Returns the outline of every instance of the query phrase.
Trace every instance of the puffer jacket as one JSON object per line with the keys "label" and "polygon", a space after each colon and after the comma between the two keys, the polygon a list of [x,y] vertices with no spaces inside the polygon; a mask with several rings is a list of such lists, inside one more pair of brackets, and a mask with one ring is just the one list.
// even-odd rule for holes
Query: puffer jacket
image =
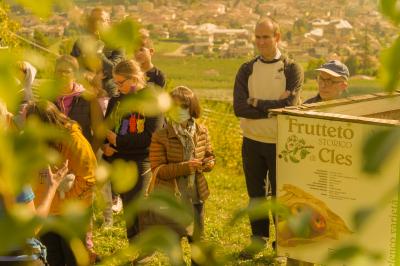
{"label": "puffer jacket", "polygon": [[[190,170],[188,162],[183,162],[183,158],[184,154],[183,147],[174,130],[171,125],[168,124],[166,128],[161,129],[155,132],[152,137],[152,141],[150,147],[150,159],[151,167],[153,171],[160,166],[157,178],[161,180],[164,186],[165,185],[173,191],[175,188],[174,182],[174,178],[190,175]],[[199,159],[202,160],[207,157],[214,156],[213,153],[207,129],[203,126],[196,123],[196,132],[194,137],[195,147],[195,159]],[[208,172],[213,169],[205,169],[201,172],[196,172],[196,182],[199,198],[202,201],[206,200],[210,194],[207,182],[203,172]]]}

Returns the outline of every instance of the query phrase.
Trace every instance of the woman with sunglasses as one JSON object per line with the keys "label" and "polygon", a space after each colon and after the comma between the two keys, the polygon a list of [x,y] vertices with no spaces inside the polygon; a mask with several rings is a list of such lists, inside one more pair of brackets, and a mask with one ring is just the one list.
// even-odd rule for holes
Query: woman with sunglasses
{"label": "woman with sunglasses", "polygon": [[[122,201],[125,208],[132,200],[139,196],[143,186],[143,181],[150,178],[151,173],[149,159],[149,148],[151,141],[152,135],[161,124],[161,120],[159,116],[149,116],[141,112],[135,111],[133,112],[128,109],[138,109],[136,108],[127,108],[125,103],[139,99],[140,100],[147,91],[145,77],[138,63],[132,60],[126,60],[117,64],[114,70],[113,76],[114,82],[117,86],[120,95],[110,98],[106,113],[106,118],[111,126],[107,134],[105,143],[102,148],[103,152],[103,158],[110,163],[118,159],[136,163],[138,170],[138,176],[137,183],[128,191],[121,194]],[[138,218],[133,221],[127,221],[127,236],[130,241],[139,233],[139,229]]]}

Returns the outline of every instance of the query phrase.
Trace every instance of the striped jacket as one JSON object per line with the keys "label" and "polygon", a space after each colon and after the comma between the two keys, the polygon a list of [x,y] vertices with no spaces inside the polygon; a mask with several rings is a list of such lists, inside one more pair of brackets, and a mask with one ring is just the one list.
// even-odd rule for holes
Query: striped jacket
{"label": "striped jacket", "polygon": [[[163,184],[172,189],[174,189],[174,184],[173,179],[179,177],[190,175],[190,171],[188,163],[183,161],[183,147],[171,125],[168,126],[155,132],[152,137],[152,141],[150,147],[150,159],[152,171],[161,165],[165,165],[160,167],[157,178],[161,180]],[[214,156],[213,153],[207,129],[203,126],[196,123],[197,130],[194,137],[195,147],[195,158],[202,160],[210,156]],[[205,169],[201,172],[196,172],[196,183],[200,200],[206,200],[210,194],[207,182],[203,172],[211,171],[213,169]]]}

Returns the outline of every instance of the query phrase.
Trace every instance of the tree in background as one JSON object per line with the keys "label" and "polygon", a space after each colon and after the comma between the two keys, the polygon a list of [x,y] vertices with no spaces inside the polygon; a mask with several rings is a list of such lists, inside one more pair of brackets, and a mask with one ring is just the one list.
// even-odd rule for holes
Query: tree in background
{"label": "tree in background", "polygon": [[305,78],[306,79],[315,79],[316,77],[316,73],[315,69],[319,68],[321,65],[325,63],[325,60],[321,58],[318,58],[314,59],[310,59],[308,62],[305,73],[304,72]]}
{"label": "tree in background", "polygon": [[15,21],[11,20],[8,15],[10,11],[10,10],[9,6],[1,2],[0,7],[0,46],[9,47],[14,47],[18,45],[19,43],[17,37],[12,33],[15,32],[20,28],[19,24]]}
{"label": "tree in background", "polygon": [[355,55],[353,55],[355,54],[351,55],[346,59],[344,63],[348,67],[350,74],[350,75],[354,75],[359,73],[360,63],[360,62],[359,58]]}

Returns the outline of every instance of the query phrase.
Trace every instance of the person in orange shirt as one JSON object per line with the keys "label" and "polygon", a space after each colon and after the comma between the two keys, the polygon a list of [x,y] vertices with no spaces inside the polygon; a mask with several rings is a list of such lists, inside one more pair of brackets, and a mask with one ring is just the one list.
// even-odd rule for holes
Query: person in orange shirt
{"label": "person in orange shirt", "polygon": [[[59,143],[50,144],[59,152],[63,160],[68,160],[69,173],[64,179],[58,190],[59,193],[55,195],[50,209],[49,216],[57,216],[62,214],[61,209],[62,205],[67,202],[76,201],[81,203],[86,207],[90,207],[92,203],[93,191],[95,183],[95,171],[97,164],[95,155],[89,143],[83,135],[78,124],[59,111],[53,103],[45,101],[34,103],[30,103],[27,107],[27,117],[34,115],[38,117],[43,123],[51,124],[66,134],[66,138],[62,139]],[[66,241],[58,233],[48,232],[41,236],[41,240],[48,249],[48,255],[47,259],[50,265],[77,265],[71,249]],[[36,201],[40,202],[46,195],[46,175],[41,175],[39,183],[35,189]]]}

